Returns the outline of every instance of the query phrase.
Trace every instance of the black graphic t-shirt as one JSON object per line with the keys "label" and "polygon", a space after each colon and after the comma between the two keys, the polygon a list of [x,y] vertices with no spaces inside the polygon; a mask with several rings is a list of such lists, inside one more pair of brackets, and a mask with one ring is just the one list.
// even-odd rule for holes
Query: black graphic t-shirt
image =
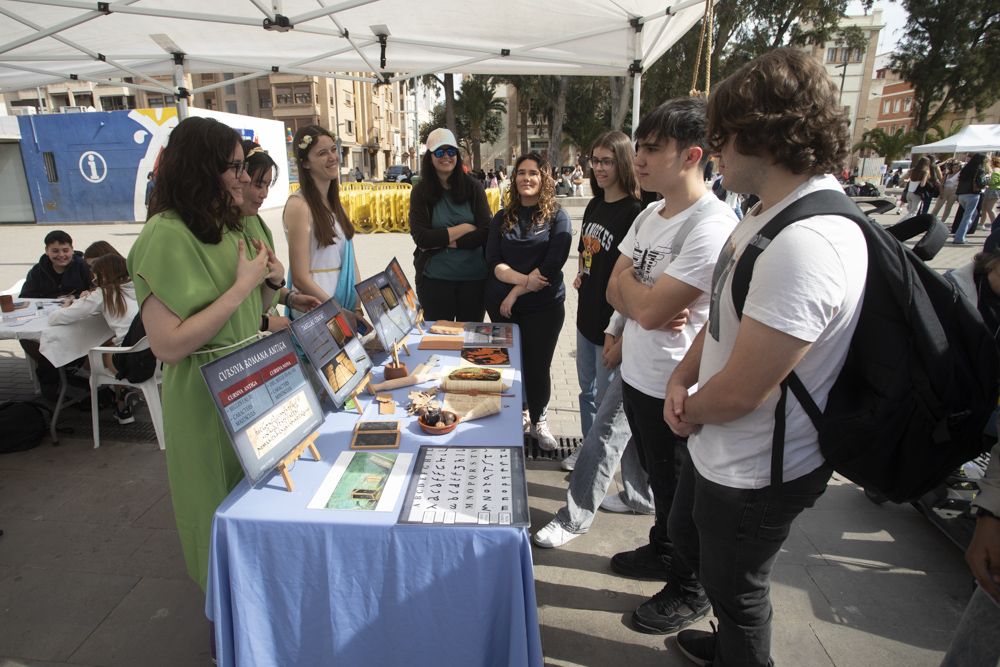
{"label": "black graphic t-shirt", "polygon": [[632,197],[626,197],[612,203],[606,203],[602,197],[594,197],[585,210],[581,227],[581,237],[578,249],[581,260],[581,287],[578,294],[577,327],[587,340],[596,345],[604,344],[604,331],[614,310],[606,301],[606,291],[611,271],[620,254],[618,247],[643,207],[640,201]]}

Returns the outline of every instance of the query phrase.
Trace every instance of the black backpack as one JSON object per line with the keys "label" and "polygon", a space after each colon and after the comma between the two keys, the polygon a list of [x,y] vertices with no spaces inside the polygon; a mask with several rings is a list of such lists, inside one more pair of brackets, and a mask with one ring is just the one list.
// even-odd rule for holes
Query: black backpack
{"label": "black backpack", "polygon": [[32,401],[10,401],[0,404],[0,454],[17,452],[31,449],[39,445],[43,437],[48,431],[51,412],[46,406]]}
{"label": "black backpack", "polygon": [[859,319],[844,366],[831,389],[825,410],[821,412],[793,371],[781,384],[781,394],[776,408],[771,467],[772,484],[781,484],[784,443],[785,405],[789,388],[817,429],[821,454],[836,471],[860,485],[898,502],[914,500],[939,484],[954,468],[984,452],[983,428],[998,402],[998,356],[995,344],[975,306],[963,297],[954,285],[864,214],[842,193],[826,190],[805,195],[769,220],[747,248],[734,269],[732,293],[737,313],[741,318],[756,258],[780,231],[797,220],[819,215],[843,216],[856,222],[864,234],[869,254],[867,278]]}
{"label": "black backpack", "polygon": [[[150,348],[138,352],[128,353],[116,353],[112,355],[112,361],[117,371],[116,376],[119,381],[123,379],[133,383],[140,383],[152,377],[156,369],[157,361]],[[146,336],[141,314],[136,314],[125,336],[120,344],[123,347],[132,347]]]}

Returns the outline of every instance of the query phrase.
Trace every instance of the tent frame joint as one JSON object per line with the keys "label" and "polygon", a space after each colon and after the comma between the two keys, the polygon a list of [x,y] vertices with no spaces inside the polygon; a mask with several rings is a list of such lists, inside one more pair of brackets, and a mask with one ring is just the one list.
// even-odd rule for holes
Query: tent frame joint
{"label": "tent frame joint", "polygon": [[265,17],[262,22],[263,29],[267,31],[283,32],[287,32],[294,27],[288,17],[282,14],[276,13],[273,20],[269,17]]}
{"label": "tent frame joint", "polygon": [[641,75],[644,69],[642,65],[640,60],[636,59],[629,66],[628,72],[632,75]]}
{"label": "tent frame joint", "polygon": [[636,33],[641,32],[643,28],[643,23],[641,17],[634,17],[629,20],[629,24]]}
{"label": "tent frame joint", "polygon": [[101,12],[109,16],[112,12],[110,5],[110,2],[97,2],[97,11]]}

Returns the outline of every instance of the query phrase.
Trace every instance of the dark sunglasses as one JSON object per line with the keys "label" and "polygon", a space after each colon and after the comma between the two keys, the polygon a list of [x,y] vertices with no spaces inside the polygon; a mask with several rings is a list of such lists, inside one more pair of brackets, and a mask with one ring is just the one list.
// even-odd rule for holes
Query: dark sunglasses
{"label": "dark sunglasses", "polygon": [[434,157],[438,158],[442,158],[446,156],[451,157],[455,157],[458,153],[458,149],[448,146],[450,147],[442,147],[435,150],[433,152]]}

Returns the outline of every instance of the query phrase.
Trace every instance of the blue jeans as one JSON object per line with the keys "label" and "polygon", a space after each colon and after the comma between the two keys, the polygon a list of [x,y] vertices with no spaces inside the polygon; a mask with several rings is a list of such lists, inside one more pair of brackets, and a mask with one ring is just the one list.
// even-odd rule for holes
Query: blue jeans
{"label": "blue jeans", "polygon": [[579,534],[585,533],[593,522],[596,510],[611,485],[615,470],[620,459],[624,489],[622,499],[637,512],[647,513],[655,509],[647,475],[642,469],[622,404],[622,381],[619,372],[615,371],[598,409],[595,420],[585,438],[569,482],[566,505],[557,512],[556,519],[567,532]]}
{"label": "blue jeans", "polygon": [[977,193],[973,194],[962,194],[957,196],[960,204],[963,208],[963,215],[961,219],[957,230],[955,234],[954,243],[964,243],[967,231],[977,210],[980,194]]}
{"label": "blue jeans", "polygon": [[576,335],[576,365],[580,389],[579,401],[582,435],[586,437],[592,425],[599,406],[615,371],[607,369],[604,365],[602,356],[603,346],[592,344],[577,328]]}
{"label": "blue jeans", "polygon": [[1000,605],[977,586],[964,612],[947,653],[941,663],[941,667],[961,667],[969,665],[1000,665]]}
{"label": "blue jeans", "polygon": [[714,483],[701,476],[689,457],[683,463],[668,524],[670,537],[674,546],[672,568],[682,589],[695,591],[703,585],[718,619],[715,664],[760,667],[770,665],[771,626],[773,614],[769,595],[771,570],[782,545],[788,537],[792,523],[805,508],[812,507],[825,490],[832,469],[824,465],[812,472],[774,488],[750,489],[731,488]]}

